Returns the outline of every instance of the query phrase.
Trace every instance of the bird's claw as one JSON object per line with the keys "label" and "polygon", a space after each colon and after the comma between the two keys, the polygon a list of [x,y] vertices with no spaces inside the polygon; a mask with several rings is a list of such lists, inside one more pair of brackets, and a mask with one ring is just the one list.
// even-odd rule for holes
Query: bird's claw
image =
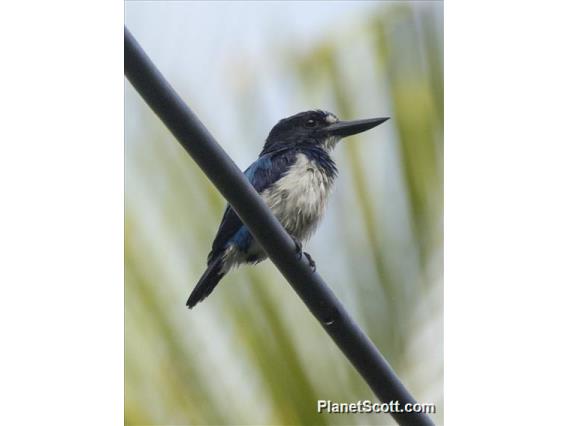
{"label": "bird's claw", "polygon": [[316,264],[315,262],[309,253],[306,252],[302,253],[305,255],[308,261],[310,267],[313,273],[314,272],[316,271]]}
{"label": "bird's claw", "polygon": [[297,258],[297,259],[301,261],[302,255],[305,255],[307,259],[312,272],[316,272],[316,264],[309,253],[305,252],[303,252],[303,249],[302,244],[296,237],[292,236],[295,246]]}
{"label": "bird's claw", "polygon": [[292,236],[294,243],[295,244],[296,254],[299,261],[302,257],[303,249],[302,244],[296,237]]}

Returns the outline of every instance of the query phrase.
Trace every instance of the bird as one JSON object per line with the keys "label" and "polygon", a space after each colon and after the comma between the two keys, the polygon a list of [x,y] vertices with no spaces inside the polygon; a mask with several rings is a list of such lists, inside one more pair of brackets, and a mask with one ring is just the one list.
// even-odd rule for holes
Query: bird
{"label": "bird", "polygon": [[[310,254],[302,252],[302,246],[314,233],[324,214],[327,202],[338,173],[337,167],[330,154],[341,139],[373,128],[386,121],[389,117],[342,121],[334,114],[323,110],[309,110],[281,119],[271,130],[257,159],[243,173],[293,239],[299,256],[305,255],[313,271],[317,268]],[[190,309],[210,295],[222,278],[233,269],[242,264],[256,264],[267,258],[266,254],[231,207],[227,205],[207,259],[207,267],[185,304]]]}

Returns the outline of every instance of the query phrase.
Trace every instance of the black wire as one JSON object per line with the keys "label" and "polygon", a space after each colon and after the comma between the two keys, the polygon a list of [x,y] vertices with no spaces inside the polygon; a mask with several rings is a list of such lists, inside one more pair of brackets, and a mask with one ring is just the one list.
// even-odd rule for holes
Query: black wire
{"label": "black wire", "polygon": [[[129,81],[227,200],[302,300],[382,402],[398,401],[401,409],[408,403],[414,405],[415,401],[375,346],[348,314],[335,296],[319,275],[311,270],[306,259],[298,260],[294,242],[236,165],[161,74],[129,31],[125,27],[125,74]],[[431,419],[425,414],[418,413],[392,412],[392,416],[402,425],[433,425]]]}

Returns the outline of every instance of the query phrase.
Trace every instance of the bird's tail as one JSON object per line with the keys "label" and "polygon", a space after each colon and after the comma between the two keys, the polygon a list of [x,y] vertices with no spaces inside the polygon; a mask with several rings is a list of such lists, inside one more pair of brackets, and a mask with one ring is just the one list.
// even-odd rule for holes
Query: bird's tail
{"label": "bird's tail", "polygon": [[198,282],[188,299],[186,304],[190,309],[207,297],[214,289],[226,273],[222,271],[223,261],[223,256],[219,256],[210,262],[206,270]]}

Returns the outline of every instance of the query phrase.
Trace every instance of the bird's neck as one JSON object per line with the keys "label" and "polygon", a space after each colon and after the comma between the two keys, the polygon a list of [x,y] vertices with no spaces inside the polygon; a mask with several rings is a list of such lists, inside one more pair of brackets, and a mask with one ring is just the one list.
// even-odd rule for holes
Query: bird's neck
{"label": "bird's neck", "polygon": [[309,144],[307,145],[300,145],[297,147],[297,151],[303,154],[311,161],[317,165],[319,169],[323,172],[332,180],[337,176],[337,168],[335,163],[331,157],[330,150],[323,145],[317,145]]}

